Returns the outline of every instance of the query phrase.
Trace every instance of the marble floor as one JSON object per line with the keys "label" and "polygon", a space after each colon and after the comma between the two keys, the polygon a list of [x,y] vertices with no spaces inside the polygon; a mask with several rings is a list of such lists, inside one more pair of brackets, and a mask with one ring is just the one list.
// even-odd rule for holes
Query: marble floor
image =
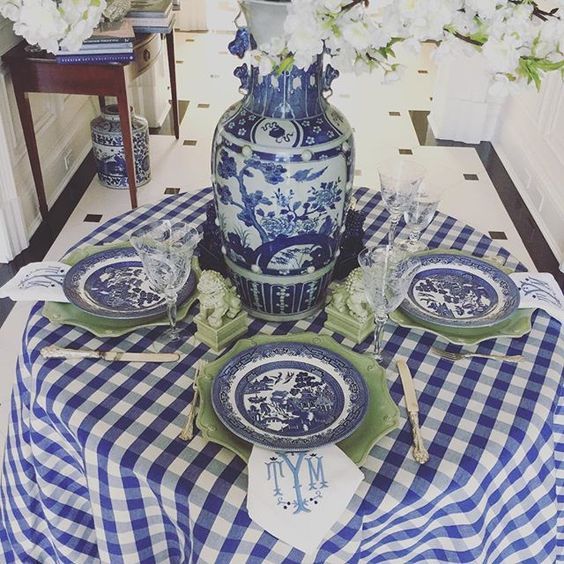
{"label": "marble floor", "polygon": [[[514,224],[505,209],[476,150],[472,147],[429,146],[420,144],[412,116],[430,110],[435,73],[432,57],[434,46],[428,43],[417,56],[401,54],[401,60],[408,66],[403,81],[383,86],[369,76],[342,76],[334,82],[334,93],[331,101],[347,116],[355,131],[357,151],[355,182],[357,186],[377,187],[377,163],[389,156],[403,154],[420,162],[430,171],[441,176],[447,187],[440,209],[470,224],[481,231],[501,239],[504,246],[531,269],[534,265]],[[210,184],[209,162],[211,142],[215,124],[227,106],[238,99],[238,80],[232,76],[232,70],[239,63],[226,50],[233,33],[234,2],[209,0],[209,32],[199,33],[178,30],[176,34],[176,51],[179,94],[185,112],[181,125],[181,138],[177,141],[165,126],[151,138],[152,181],[139,190],[139,205],[155,202],[168,193],[193,191]],[[100,223],[129,209],[129,198],[127,192],[106,189],[94,178],[44,258],[57,260],[73,245]],[[3,452],[3,437],[9,410],[9,400],[16,359],[29,307],[26,303],[17,303],[0,329],[0,352],[4,369],[0,384],[0,452]]]}

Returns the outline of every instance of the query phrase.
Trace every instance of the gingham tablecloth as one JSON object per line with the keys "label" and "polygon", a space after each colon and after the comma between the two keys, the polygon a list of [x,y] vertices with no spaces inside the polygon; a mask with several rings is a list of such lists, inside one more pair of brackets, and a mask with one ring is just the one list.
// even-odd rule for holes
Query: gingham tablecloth
{"label": "gingham tablecloth", "polygon": [[[245,464],[228,450],[204,440],[199,434],[188,444],[178,439],[192,395],[193,366],[199,358],[216,358],[204,345],[197,346],[179,365],[134,365],[116,362],[44,360],[38,351],[48,344],[95,349],[102,347],[143,352],[155,333],[141,330],[122,338],[100,339],[82,330],[50,323],[41,313],[42,304],[35,305],[25,332],[12,402],[10,427],[2,478],[0,536],[5,559],[10,562],[158,562],[303,562],[303,554],[270,535],[250,520],[246,508],[247,473]],[[410,454],[411,431],[404,412],[401,385],[395,370],[387,371],[392,398],[401,406],[402,426],[377,443],[362,469],[366,477],[345,513],[312,559],[316,562],[457,562],[490,563],[553,562],[562,552],[563,522],[557,523],[558,501],[564,502],[562,473],[564,405],[562,383],[563,355],[560,323],[537,311],[531,333],[523,338],[490,340],[479,345],[479,351],[524,355],[532,360],[516,364],[477,359],[449,363],[427,353],[436,337],[388,324],[385,332],[386,351],[407,359],[415,375],[423,433],[430,450],[430,463],[420,467]],[[126,237],[142,221],[168,216],[200,224],[211,197],[210,188],[197,194],[172,196],[149,208],[138,208],[99,227],[82,244],[107,243]],[[490,239],[451,218],[439,213],[424,234],[424,241],[481,255],[501,255],[510,267],[520,266],[505,251],[493,246]],[[377,193],[359,189],[359,207],[369,212],[366,235],[376,242],[384,236],[387,215]],[[322,332],[322,313],[313,320],[281,324],[253,321],[249,333],[275,334],[304,331]],[[367,341],[354,349],[367,350]]]}

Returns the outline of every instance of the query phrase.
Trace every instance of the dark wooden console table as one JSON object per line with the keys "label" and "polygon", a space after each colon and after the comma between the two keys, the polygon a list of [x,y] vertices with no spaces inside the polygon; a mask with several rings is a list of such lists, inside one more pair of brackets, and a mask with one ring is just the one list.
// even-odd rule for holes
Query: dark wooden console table
{"label": "dark wooden console table", "polygon": [[[103,106],[105,96],[116,96],[124,144],[124,149],[130,196],[132,209],[137,207],[137,195],[127,83],[145,72],[156,60],[161,47],[161,39],[159,33],[137,36],[134,46],[134,60],[127,64],[58,64],[54,56],[31,54],[25,50],[26,43],[22,42],[6,53],[2,58],[7,65],[10,71],[37,194],[40,211],[43,218],[47,215],[48,209],[35,134],[31,109],[28,97],[29,92],[48,93],[96,95]],[[174,132],[177,139],[179,138],[179,126],[174,47],[174,31],[166,33]]]}

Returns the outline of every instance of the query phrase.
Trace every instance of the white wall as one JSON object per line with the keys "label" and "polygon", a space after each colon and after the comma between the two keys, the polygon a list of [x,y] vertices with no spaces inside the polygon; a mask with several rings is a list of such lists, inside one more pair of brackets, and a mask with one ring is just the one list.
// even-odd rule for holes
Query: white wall
{"label": "white wall", "polygon": [[506,102],[499,119],[493,142],[496,150],[559,262],[564,266],[564,83],[558,75],[546,77],[539,94],[533,88],[509,98]]}
{"label": "white wall", "polygon": [[175,27],[185,31],[207,30],[207,21],[206,4],[205,0],[180,0],[180,10],[176,14],[176,18]]}

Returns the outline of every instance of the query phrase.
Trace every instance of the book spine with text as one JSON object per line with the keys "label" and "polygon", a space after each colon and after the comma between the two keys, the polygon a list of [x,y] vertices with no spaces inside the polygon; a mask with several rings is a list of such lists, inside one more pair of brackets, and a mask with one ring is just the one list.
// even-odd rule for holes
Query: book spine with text
{"label": "book spine with text", "polygon": [[65,55],[57,55],[56,57],[57,63],[64,64],[97,64],[118,63],[131,62],[134,58],[133,53],[125,54],[121,54],[101,54]]}
{"label": "book spine with text", "polygon": [[99,54],[103,55],[112,54],[125,54],[133,52],[133,44],[129,43],[128,44],[124,43],[118,47],[114,46],[108,46],[103,44],[96,46],[83,46],[79,51],[72,51],[62,50],[57,53],[61,56],[82,55],[95,55]]}
{"label": "book spine with text", "polygon": [[83,45],[94,45],[108,43],[131,43],[134,38],[130,37],[119,37],[101,36],[95,37],[97,36],[91,36],[83,42]]}
{"label": "book spine with text", "polygon": [[172,30],[172,26],[168,26],[134,26],[136,32],[142,34],[169,34]]}

